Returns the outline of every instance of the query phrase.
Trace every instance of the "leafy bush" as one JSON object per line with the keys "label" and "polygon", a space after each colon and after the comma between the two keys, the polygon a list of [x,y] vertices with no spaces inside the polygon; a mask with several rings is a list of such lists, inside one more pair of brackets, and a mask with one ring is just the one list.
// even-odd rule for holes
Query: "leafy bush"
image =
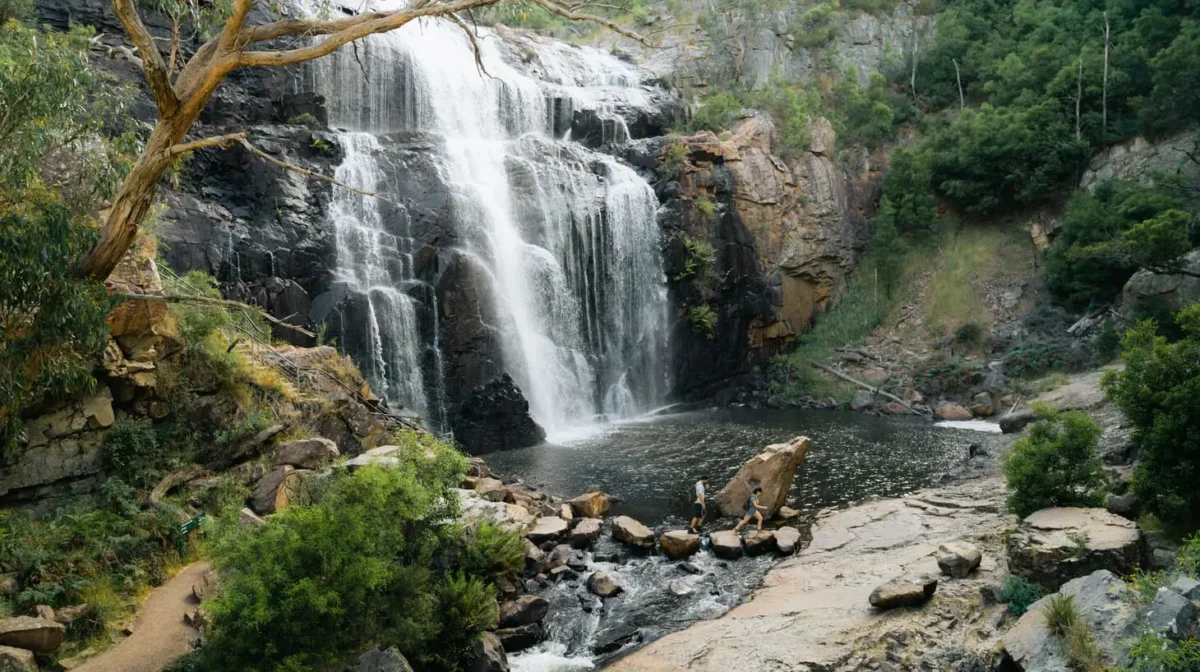
{"label": "leafy bush", "polygon": [[1200,302],[1179,312],[1175,320],[1186,336],[1174,344],[1155,334],[1157,326],[1153,321],[1140,322],[1123,336],[1125,370],[1107,373],[1103,381],[1104,389],[1123,411],[1133,428],[1133,437],[1141,450],[1135,469],[1133,486],[1147,509],[1169,523],[1194,527],[1200,519],[1200,491],[1195,484],[1196,474],[1200,474],[1200,405],[1195,402],[1200,396],[1200,372],[1195,364],[1200,361]]}
{"label": "leafy bush", "polygon": [[468,540],[460,563],[464,570],[472,574],[494,580],[502,576],[520,573],[524,566],[525,556],[520,536],[513,531],[485,521],[477,525]]}
{"label": "leafy bush", "polygon": [[107,470],[136,487],[144,488],[153,484],[161,453],[155,432],[149,424],[137,422],[121,422],[112,426],[103,439],[103,450]]}
{"label": "leafy bush", "polygon": [[1200,669],[1200,642],[1193,638],[1174,641],[1148,631],[1133,641],[1128,655],[1129,665],[1124,669],[1130,672],[1191,672]]}
{"label": "leafy bush", "polygon": [[1004,470],[1009,490],[1007,504],[1010,511],[1022,517],[1044,508],[1059,506],[1097,506],[1103,503],[1104,476],[1096,447],[1101,428],[1088,415],[1078,411],[1055,413],[1044,406],[1037,410],[1042,419],[1032,425],[1026,436],[1016,442],[1004,459]]}
{"label": "leafy bush", "polygon": [[914,377],[914,382],[917,388],[932,396],[938,396],[960,394],[972,389],[981,382],[986,374],[986,368],[979,363],[968,361],[960,356],[944,357],[930,360],[923,369],[918,371]]}
{"label": "leafy bush", "polygon": [[[452,448],[425,435],[398,435],[400,463],[395,469],[367,468],[330,478],[330,484],[311,504],[291,507],[271,518],[267,525],[251,532],[238,528],[233,520],[224,521],[212,544],[213,559],[222,574],[224,590],[209,606],[213,628],[196,664],[202,669],[276,670],[333,667],[347,662],[366,646],[381,642],[396,646],[411,662],[425,669],[462,669],[471,642],[495,620],[495,596],[479,576],[459,575],[443,561],[459,541],[457,486],[466,470],[466,460]],[[488,543],[492,550],[506,543]]]}
{"label": "leafy bush", "polygon": [[660,171],[670,179],[677,179],[682,176],[688,165],[688,147],[686,143],[674,136],[663,148],[660,163]]}
{"label": "leafy bush", "polygon": [[1004,583],[1002,589],[1002,597],[1008,604],[1009,612],[1015,616],[1020,616],[1026,613],[1031,605],[1043,596],[1042,587],[1020,576],[1011,576]]}
{"label": "leafy bush", "polygon": [[749,91],[744,98],[746,106],[766,112],[773,118],[777,127],[779,140],[775,150],[782,155],[789,156],[808,149],[811,144],[811,119],[819,105],[820,99],[814,90],[805,90],[777,76],[773,76],[766,86]]}
{"label": "leafy bush", "polygon": [[687,319],[692,328],[693,332],[704,337],[709,340],[713,338],[718,321],[718,315],[707,303],[694,306],[688,308],[686,314]]}
{"label": "leafy bush", "polygon": [[718,134],[723,130],[729,128],[740,115],[744,107],[741,100],[733,93],[729,91],[720,91],[706,97],[693,116],[688,126],[690,130],[695,131],[707,130]]}
{"label": "leafy bush", "polygon": [[977,345],[982,342],[984,334],[984,329],[978,322],[967,322],[956,329],[954,339],[956,343],[968,345]]}
{"label": "leafy bush", "polygon": [[931,156],[929,152],[916,152],[904,147],[898,147],[893,153],[890,160],[890,168],[884,181],[884,196],[895,209],[894,223],[898,231],[906,235],[912,235],[931,230],[936,218],[936,204],[934,195]]}
{"label": "leafy bush", "polygon": [[884,76],[878,73],[871,73],[866,89],[859,86],[858,73],[853,67],[847,67],[830,91],[822,96],[822,111],[831,121],[843,146],[856,146],[873,147],[893,137],[895,116],[891,105]]}

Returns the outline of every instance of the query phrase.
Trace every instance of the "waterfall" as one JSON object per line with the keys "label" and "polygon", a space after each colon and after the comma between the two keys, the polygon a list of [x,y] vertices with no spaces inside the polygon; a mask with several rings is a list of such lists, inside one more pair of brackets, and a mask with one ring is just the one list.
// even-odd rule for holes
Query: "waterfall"
{"label": "waterfall", "polygon": [[[439,177],[452,194],[450,222],[444,223],[453,245],[483,261],[490,273],[504,365],[529,401],[532,416],[551,434],[605,417],[625,417],[647,409],[662,399],[666,389],[667,300],[656,219],[657,201],[651,187],[628,166],[567,139],[575,111],[592,109],[602,121],[606,140],[627,140],[629,131],[611,106],[647,104],[636,69],[605,53],[545,40],[514,47],[494,31],[479,29],[481,69],[462,29],[442,20],[421,20],[392,33],[369,37],[354,50],[347,46],[310,67],[311,85],[326,96],[331,126],[350,129],[340,137],[347,153],[337,179],[367,190],[392,188],[379,170],[380,143],[397,134],[432,138]],[[352,288],[369,296],[373,352],[356,353],[371,380],[391,398],[416,409],[441,396],[433,376],[420,374],[428,351],[441,366],[436,335],[418,346],[423,333],[409,286],[415,283],[412,234],[389,233],[374,199],[338,192],[330,219],[337,232],[340,277]]]}

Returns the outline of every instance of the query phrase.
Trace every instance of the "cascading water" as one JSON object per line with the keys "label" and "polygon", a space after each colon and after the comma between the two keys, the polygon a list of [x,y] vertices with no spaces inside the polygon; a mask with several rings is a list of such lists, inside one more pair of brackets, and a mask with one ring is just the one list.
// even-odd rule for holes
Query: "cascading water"
{"label": "cascading water", "polygon": [[[593,422],[598,416],[623,417],[651,408],[666,392],[667,297],[661,264],[654,192],[630,167],[564,138],[576,110],[593,110],[600,116],[607,139],[628,139],[625,122],[607,108],[613,102],[643,104],[634,69],[607,54],[546,41],[517,58],[530,67],[517,68],[501,37],[480,28],[480,66],[461,28],[439,20],[426,20],[365,40],[355,51],[345,48],[312,66],[313,86],[327,98],[331,126],[352,129],[340,138],[347,154],[337,179],[367,190],[389,191],[386,178],[378,172],[379,137],[397,133],[432,138],[440,178],[452,193],[451,222],[445,222],[455,246],[486,264],[501,337],[503,364],[528,399],[532,416],[550,433]],[[372,380],[392,399],[420,411],[440,395],[432,375],[422,375],[422,364],[436,348],[436,330],[422,330],[413,300],[412,237],[389,232],[375,200],[352,194],[336,194],[331,219],[337,231],[340,274],[349,287],[369,296],[373,352],[358,354]]]}

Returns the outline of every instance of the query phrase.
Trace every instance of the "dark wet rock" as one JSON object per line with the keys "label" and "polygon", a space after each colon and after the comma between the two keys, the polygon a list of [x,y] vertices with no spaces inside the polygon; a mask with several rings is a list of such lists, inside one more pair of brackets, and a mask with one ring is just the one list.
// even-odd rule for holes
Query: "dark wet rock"
{"label": "dark wet rock", "polygon": [[571,529],[568,536],[570,545],[576,548],[581,549],[589,547],[596,542],[600,535],[602,530],[602,521],[596,518],[581,518]]}
{"label": "dark wet rock", "polygon": [[742,540],[738,533],[728,530],[713,533],[710,537],[711,549],[715,556],[727,559],[736,559],[742,556],[743,550]]}
{"label": "dark wet rock", "polygon": [[626,624],[622,624],[607,629],[597,634],[592,647],[593,654],[602,655],[615,652],[632,643],[642,642],[642,632],[636,627]]}
{"label": "dark wet rock", "polygon": [[777,549],[774,532],[767,530],[763,530],[748,533],[744,540],[745,553],[750,556],[760,555],[766,553],[775,551]]}
{"label": "dark wet rock", "polygon": [[494,633],[484,632],[474,646],[474,654],[466,672],[508,672],[509,668],[506,655],[501,641]]}
{"label": "dark wet rock", "polygon": [[1197,619],[1197,609],[1191,600],[1172,590],[1161,587],[1151,604],[1138,615],[1149,630],[1174,640],[1179,640],[1194,633]]}
{"label": "dark wet rock", "polygon": [[1171,590],[1178,593],[1188,599],[1193,601],[1200,600],[1200,582],[1190,577],[1179,577],[1171,587]]}
{"label": "dark wet rock", "polygon": [[526,538],[521,541],[524,549],[525,559],[525,565],[527,569],[532,570],[538,569],[546,559],[546,554],[535,544]]}
{"label": "dark wet rock", "polygon": [[634,547],[649,550],[654,548],[655,540],[653,532],[641,523],[627,516],[619,516],[612,521],[612,534],[614,538],[621,542]]}
{"label": "dark wet rock", "polygon": [[541,621],[547,614],[550,607],[549,603],[541,597],[532,595],[523,595],[513,600],[502,603],[499,607],[499,627],[506,628],[519,626]]}
{"label": "dark wet rock", "polygon": [[875,588],[869,596],[869,602],[872,607],[883,610],[899,607],[920,605],[932,597],[937,589],[938,583],[937,578],[925,577],[901,577],[887,582]]}
{"label": "dark wet rock", "polygon": [[469,452],[477,455],[503,450],[513,450],[537,445],[545,440],[545,432],[530,416],[528,402],[509,374],[504,374],[498,378],[471,391],[452,418],[452,427],[456,440]]}
{"label": "dark wet rock", "polygon": [[546,556],[546,564],[548,568],[553,569],[559,567],[567,566],[572,554],[572,550],[569,545],[563,544],[556,544]]}
{"label": "dark wet rock", "polygon": [[587,585],[588,589],[593,593],[601,597],[614,597],[623,591],[622,586],[610,575],[606,572],[599,571],[594,573],[588,578]]}
{"label": "dark wet rock", "polygon": [[1019,412],[1010,413],[1000,418],[999,423],[1002,433],[1008,434],[1020,432],[1029,424],[1035,421],[1038,417],[1031,411],[1017,411]]}
{"label": "dark wet rock", "polygon": [[1138,566],[1141,547],[1141,534],[1133,522],[1102,509],[1065,507],[1041,510],[1026,517],[1007,543],[1009,571],[1040,584],[1048,590],[1054,590],[1070,579],[1088,575],[1100,569],[1106,569],[1121,575],[1128,575]]}
{"label": "dark wet rock", "polygon": [[573,550],[570,555],[567,562],[567,567],[576,572],[582,573],[587,571],[590,566],[583,551],[579,550]]}
{"label": "dark wet rock", "polygon": [[683,530],[675,530],[664,533],[659,539],[659,543],[664,555],[672,559],[679,559],[688,557],[698,551],[700,547],[700,537]]}
{"label": "dark wet rock", "polygon": [[1140,511],[1140,499],[1136,492],[1130,491],[1123,494],[1109,494],[1106,499],[1105,504],[1105,508],[1111,512],[1131,520],[1136,520]]}
{"label": "dark wet rock", "polygon": [[981,564],[982,555],[978,548],[972,544],[961,541],[954,541],[939,546],[936,557],[939,568],[945,574],[957,579],[964,579]]}
{"label": "dark wet rock", "polygon": [[358,661],[357,672],[412,672],[412,668],[402,654],[394,646],[382,651],[377,647],[360,655]]}
{"label": "dark wet rock", "polygon": [[511,628],[505,628],[495,631],[495,635],[500,641],[505,652],[510,653],[517,652],[529,648],[541,642],[544,637],[544,631],[540,623],[532,623]]}
{"label": "dark wet rock", "polygon": [[693,563],[685,561],[677,565],[678,569],[689,574],[696,575],[700,575],[704,573],[703,569]]}

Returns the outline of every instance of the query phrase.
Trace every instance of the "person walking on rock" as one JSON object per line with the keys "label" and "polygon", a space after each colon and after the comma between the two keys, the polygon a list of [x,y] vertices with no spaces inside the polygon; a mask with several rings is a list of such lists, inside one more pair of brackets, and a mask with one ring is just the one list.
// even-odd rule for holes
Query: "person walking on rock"
{"label": "person walking on rock", "polygon": [[689,525],[689,529],[693,534],[698,534],[704,518],[706,511],[705,488],[708,482],[708,476],[701,476],[699,480],[695,483],[695,497],[693,505],[693,517]]}
{"label": "person walking on rock", "polygon": [[741,521],[736,525],[733,531],[736,533],[745,525],[750,521],[752,517],[756,519],[757,527],[757,531],[762,531],[763,517],[762,512],[767,511],[768,507],[760,505],[758,496],[763,491],[761,487],[756,487],[746,502],[745,515]]}

